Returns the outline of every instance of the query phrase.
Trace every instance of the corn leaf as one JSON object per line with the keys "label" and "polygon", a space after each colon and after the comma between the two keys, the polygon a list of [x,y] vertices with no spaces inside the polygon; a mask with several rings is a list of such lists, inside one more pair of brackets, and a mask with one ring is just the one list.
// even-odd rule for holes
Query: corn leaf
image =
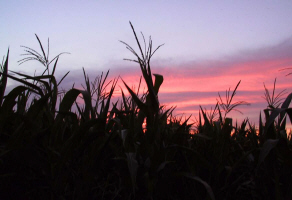
{"label": "corn leaf", "polygon": [[279,141],[279,139],[274,139],[276,140],[270,139],[268,139],[263,145],[263,147],[261,149],[258,162],[257,166],[257,170],[259,168],[262,163],[268,155],[272,149],[276,147]]}
{"label": "corn leaf", "polygon": [[158,74],[153,74],[155,77],[154,90],[157,96],[160,86],[162,85],[163,81],[163,76]]}
{"label": "corn leaf", "polygon": [[292,108],[288,108],[286,111],[290,119],[291,124],[292,122]]}
{"label": "corn leaf", "polygon": [[46,95],[35,101],[34,101],[33,105],[30,106],[28,110],[26,115],[31,119],[35,120],[38,116],[39,113],[43,110],[44,110],[47,104],[48,99],[50,95],[51,94],[48,94]]}
{"label": "corn leaf", "polygon": [[35,93],[40,95],[43,96],[44,96],[43,92],[42,92],[41,88],[33,84],[23,80],[15,77],[8,74],[3,74],[1,71],[0,73],[2,75],[7,76],[7,77],[19,82],[24,84],[36,90],[35,92],[34,90]]}
{"label": "corn leaf", "polygon": [[7,82],[7,78],[8,66],[9,50],[9,48],[7,54],[6,59],[3,66],[2,65],[2,69],[1,69],[3,74],[1,75],[0,82],[0,106],[1,106],[4,96]]}
{"label": "corn leaf", "polygon": [[212,189],[210,185],[205,181],[200,178],[200,177],[192,175],[193,174],[187,173],[181,173],[184,177],[194,180],[202,184],[205,188],[207,192],[207,193],[212,200],[215,200],[215,197]]}
{"label": "corn leaf", "polygon": [[8,95],[6,95],[1,108],[1,112],[6,112],[6,113],[10,111],[12,111],[12,110],[16,103],[15,99],[23,93],[25,91],[30,89],[24,86],[18,86],[14,88],[12,88],[14,89],[10,91]]}
{"label": "corn leaf", "polygon": [[109,109],[111,97],[112,97],[114,90],[118,80],[114,80],[109,94],[107,98],[107,101],[104,108],[102,114],[101,112],[101,117],[105,119],[107,118],[107,114]]}
{"label": "corn leaf", "polygon": [[138,167],[138,163],[136,159],[135,160],[136,154],[136,153],[135,153],[130,152],[126,153],[127,162],[130,175],[132,183],[133,193],[135,193],[136,179]]}
{"label": "corn leaf", "polygon": [[273,123],[274,125],[274,122],[276,118],[277,117],[278,117],[280,113],[286,110],[287,109],[281,108],[274,108],[272,111],[272,112],[268,118],[268,119],[266,123],[264,133],[267,134],[269,128]]}
{"label": "corn leaf", "polygon": [[148,112],[147,105],[141,101],[138,97],[130,88],[126,83],[122,80],[127,89],[131,95],[133,99],[139,108],[141,110],[146,114]]}
{"label": "corn leaf", "polygon": [[[73,104],[76,100],[79,94],[82,94],[85,104],[85,109],[84,114],[85,112],[85,117],[89,118],[89,112],[91,105],[90,98],[90,94],[87,93],[87,91],[80,90],[73,88],[72,88],[64,95],[63,99],[60,104],[59,109],[60,112],[66,112],[70,111],[71,108]],[[58,115],[59,117],[59,114]]]}

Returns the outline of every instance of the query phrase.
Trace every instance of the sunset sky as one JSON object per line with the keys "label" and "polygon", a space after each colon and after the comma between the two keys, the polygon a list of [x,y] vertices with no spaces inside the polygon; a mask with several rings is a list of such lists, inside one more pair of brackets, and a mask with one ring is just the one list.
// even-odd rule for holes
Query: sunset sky
{"label": "sunset sky", "polygon": [[[110,79],[120,76],[131,86],[138,85],[140,75],[139,66],[122,59],[127,58],[134,59],[133,55],[118,41],[122,40],[138,50],[129,22],[133,24],[141,40],[141,30],[147,39],[151,35],[154,47],[165,43],[156,53],[152,60],[152,71],[165,77],[159,95],[161,104],[169,106],[177,106],[174,114],[188,116],[192,114],[197,118],[199,105],[208,110],[215,106],[219,91],[225,98],[225,92],[230,86],[232,90],[241,79],[235,101],[248,101],[252,105],[239,108],[245,115],[235,112],[228,116],[241,120],[247,117],[257,123],[260,111],[266,107],[263,82],[271,91],[275,77],[277,78],[276,93],[286,89],[287,95],[292,92],[292,76],[286,76],[291,70],[279,71],[280,69],[292,67],[292,1],[257,1],[251,0],[237,1],[135,1],[16,1],[1,1],[0,6],[1,41],[0,55],[5,56],[9,47],[10,51],[9,69],[32,74],[35,70],[40,73],[44,70],[37,62],[30,62],[20,65],[16,62],[22,58],[23,49],[20,45],[27,46],[40,51],[37,41],[34,35],[36,33],[47,48],[47,38],[50,38],[50,54],[51,58],[61,52],[71,52],[60,57],[57,72],[58,79],[70,69],[70,73],[61,87],[70,88],[74,82],[77,87],[83,82],[82,66],[92,79],[103,71],[110,69]],[[8,88],[12,87],[13,82],[9,82]],[[114,94],[119,98],[119,90]],[[123,86],[120,80],[119,85]]]}

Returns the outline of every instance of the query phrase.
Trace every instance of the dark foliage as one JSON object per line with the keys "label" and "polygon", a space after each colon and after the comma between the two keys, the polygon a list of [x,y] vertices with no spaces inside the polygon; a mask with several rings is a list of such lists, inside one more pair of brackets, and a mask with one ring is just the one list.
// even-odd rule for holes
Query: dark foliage
{"label": "dark foliage", "polygon": [[[135,56],[134,62],[138,62],[148,90],[144,95],[132,89],[124,82],[130,96],[125,96],[122,90],[121,102],[110,102],[118,80],[107,81],[108,73],[99,76],[91,83],[84,69],[85,84],[82,90],[73,88],[61,95],[58,89],[59,84],[68,73],[58,83],[54,75],[60,54],[50,61],[38,37],[37,36],[43,55],[30,48],[24,47],[29,56],[20,61],[36,60],[46,67],[42,76],[31,76],[18,73],[8,74],[8,54],[1,66],[0,99],[0,199],[292,199],[292,146],[291,137],[286,132],[286,119],[292,121],[291,94],[281,103],[279,98],[284,94],[270,96],[268,91],[265,87],[268,108],[264,110],[265,123],[260,115],[258,130],[246,118],[241,125],[233,126],[232,119],[227,117],[228,112],[248,102],[232,102],[240,81],[231,94],[229,89],[226,93],[226,104],[219,94],[218,104],[209,113],[201,108],[198,123],[192,126],[196,127],[194,135],[189,133],[192,124],[172,116],[173,107],[168,109],[160,105],[158,97],[159,89],[163,81],[163,75],[152,74],[150,67],[150,60],[156,50],[152,51],[152,42],[150,37],[148,48],[143,35],[145,50],[143,51],[134,29],[131,25],[141,56],[130,45],[124,44]],[[24,84],[16,87],[4,96],[8,77]],[[82,98],[83,104],[77,104],[77,98]],[[51,71],[50,66],[54,60],[54,65]]]}

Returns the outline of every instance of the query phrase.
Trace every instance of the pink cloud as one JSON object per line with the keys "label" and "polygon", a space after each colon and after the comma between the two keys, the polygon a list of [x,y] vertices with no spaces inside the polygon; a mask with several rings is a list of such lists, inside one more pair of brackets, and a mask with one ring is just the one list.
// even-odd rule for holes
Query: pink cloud
{"label": "pink cloud", "polygon": [[[230,115],[240,120],[249,117],[253,122],[257,122],[260,111],[266,108],[267,104],[263,98],[264,94],[263,82],[271,92],[272,91],[274,80],[277,76],[276,94],[285,89],[290,93],[292,88],[291,80],[291,76],[286,77],[285,75],[292,71],[279,71],[280,69],[292,67],[292,36],[291,38],[277,45],[254,50],[238,52],[237,54],[217,60],[205,60],[182,62],[179,64],[165,61],[165,63],[154,60],[152,64],[152,73],[160,74],[164,76],[164,82],[161,87],[159,94],[160,103],[169,106],[178,106],[175,110],[175,114],[183,113],[187,115],[193,114],[197,116],[200,105],[207,109],[214,108],[219,91],[222,97],[225,97],[225,91],[229,89],[233,90],[240,79],[241,83],[234,101],[246,101],[252,104],[248,106],[238,108],[243,111],[245,115],[241,115],[235,112]],[[134,64],[121,61],[122,65],[121,64],[117,67],[111,67],[109,79],[120,76],[130,87],[134,87],[136,91],[141,74],[139,66]],[[121,96],[120,87],[123,88],[124,92],[128,95],[123,83],[120,79],[114,95],[116,99]],[[96,74],[93,69],[88,69],[87,74]],[[145,88],[145,84],[143,80],[140,92]],[[82,73],[76,76],[75,80],[84,80],[79,78]]]}

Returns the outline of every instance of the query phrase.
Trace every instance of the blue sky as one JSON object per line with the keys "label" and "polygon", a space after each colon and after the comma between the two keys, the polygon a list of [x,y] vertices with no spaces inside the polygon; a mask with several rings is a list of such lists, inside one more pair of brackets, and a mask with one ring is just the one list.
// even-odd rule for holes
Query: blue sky
{"label": "blue sky", "polygon": [[[165,82],[161,91],[161,101],[183,106],[179,111],[183,113],[195,113],[198,109],[198,103],[206,102],[206,109],[212,105],[206,99],[213,99],[216,103],[216,96],[219,91],[223,92],[230,87],[233,88],[239,80],[243,80],[239,89],[247,94],[257,96],[258,100],[242,97],[253,101],[254,107],[250,107],[245,113],[255,120],[263,106],[263,82],[272,87],[274,78],[278,77],[279,90],[286,88],[287,92],[291,93],[291,77],[285,77],[285,73],[277,71],[284,67],[291,67],[292,48],[292,1],[144,1],[28,1],[1,1],[0,6],[1,17],[0,22],[2,27],[0,33],[1,42],[0,55],[5,55],[9,46],[10,50],[10,69],[30,73],[43,70],[37,63],[31,62],[19,66],[17,60],[21,59],[20,54],[24,52],[20,45],[28,46],[40,50],[34,34],[38,35],[46,47],[47,38],[50,38],[50,52],[51,58],[58,53],[66,51],[72,54],[61,56],[57,71],[60,75],[69,70],[70,74],[64,84],[71,84],[71,82],[82,82],[82,66],[94,77],[102,71],[111,70],[112,77],[123,75],[126,80],[135,82],[139,81],[139,68],[132,63],[126,62],[122,58],[134,58],[118,40],[124,41],[136,48],[134,38],[129,24],[131,20],[137,32],[142,31],[146,38],[151,34],[154,46],[166,43],[154,56],[152,68],[165,76]],[[168,99],[169,93],[177,94],[177,98],[172,101]],[[199,97],[196,93],[206,91]],[[217,74],[226,74],[224,77]]]}

